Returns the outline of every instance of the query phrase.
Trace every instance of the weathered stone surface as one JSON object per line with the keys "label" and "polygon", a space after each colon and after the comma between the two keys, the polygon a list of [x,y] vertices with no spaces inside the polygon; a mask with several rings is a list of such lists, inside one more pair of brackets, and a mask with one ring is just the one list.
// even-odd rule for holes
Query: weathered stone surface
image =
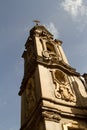
{"label": "weathered stone surface", "polygon": [[81,130],[86,130],[87,128],[87,73],[82,76],[75,69],[70,66],[62,48],[62,42],[59,40],[54,39],[53,36],[44,26],[36,25],[35,27],[30,30],[30,36],[29,36],[25,45],[25,50],[22,56],[24,59],[24,77],[21,85],[19,94],[21,97],[21,130],[70,130],[74,129]]}

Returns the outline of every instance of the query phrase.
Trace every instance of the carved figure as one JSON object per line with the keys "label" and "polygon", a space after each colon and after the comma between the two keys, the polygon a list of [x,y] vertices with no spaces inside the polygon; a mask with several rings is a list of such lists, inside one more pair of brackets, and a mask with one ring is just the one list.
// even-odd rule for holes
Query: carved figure
{"label": "carved figure", "polygon": [[63,100],[76,102],[75,96],[74,95],[67,86],[69,85],[67,84],[59,84],[61,85],[57,84],[57,87],[55,89],[55,94],[56,98],[63,99]]}

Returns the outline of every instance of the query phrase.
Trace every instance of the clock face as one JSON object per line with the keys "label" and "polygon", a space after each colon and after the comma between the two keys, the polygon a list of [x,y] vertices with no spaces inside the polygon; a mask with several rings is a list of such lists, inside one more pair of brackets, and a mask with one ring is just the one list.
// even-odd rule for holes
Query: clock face
{"label": "clock face", "polygon": [[26,111],[25,114],[26,112],[26,117],[28,117],[32,112],[35,107],[36,101],[35,95],[34,84],[32,79],[29,79],[29,82],[28,80],[25,92],[25,96],[26,102],[25,100],[26,104]]}

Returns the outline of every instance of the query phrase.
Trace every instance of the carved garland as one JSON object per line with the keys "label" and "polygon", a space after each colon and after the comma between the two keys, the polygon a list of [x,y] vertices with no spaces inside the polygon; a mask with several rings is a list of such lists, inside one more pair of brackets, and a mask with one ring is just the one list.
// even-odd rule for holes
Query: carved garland
{"label": "carved garland", "polygon": [[69,82],[66,74],[60,70],[54,70],[56,71],[52,71],[53,82],[55,83],[55,88],[54,93],[56,98],[61,99],[66,101],[75,102],[76,102],[76,100],[75,96],[72,92],[70,88],[70,83]]}
{"label": "carved garland", "polygon": [[52,120],[58,122],[60,121],[61,117],[59,114],[53,112],[47,111],[43,111],[42,114],[42,116],[48,120]]}

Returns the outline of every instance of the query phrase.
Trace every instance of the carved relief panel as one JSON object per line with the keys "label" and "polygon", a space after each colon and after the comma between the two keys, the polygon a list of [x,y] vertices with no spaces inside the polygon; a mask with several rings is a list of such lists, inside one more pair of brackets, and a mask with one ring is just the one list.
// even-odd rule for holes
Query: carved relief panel
{"label": "carved relief panel", "polygon": [[70,87],[70,82],[69,84],[68,76],[62,71],[57,69],[57,70],[52,71],[52,75],[54,84],[55,84],[55,88],[54,93],[56,98],[61,99],[66,101],[75,102],[76,102],[76,100],[75,96],[72,91]]}
{"label": "carved relief panel", "polygon": [[57,47],[53,41],[48,41],[50,40],[47,41],[40,39],[41,43],[42,43],[43,51],[42,53],[44,60],[48,60],[54,62],[56,62],[60,60],[61,59],[62,59],[57,50]]}
{"label": "carved relief panel", "polygon": [[49,111],[43,111],[42,114],[43,117],[48,120],[58,122],[61,120],[61,116],[57,113]]}
{"label": "carved relief panel", "polygon": [[48,41],[45,45],[46,47],[44,48],[47,48],[43,51],[43,55],[45,59],[49,60],[53,60],[53,59],[57,60],[58,58],[53,44],[52,43],[48,43]]}
{"label": "carved relief panel", "polygon": [[25,114],[26,118],[31,114],[29,113],[33,113],[32,112],[35,107],[36,103],[35,90],[34,86],[34,82],[33,78],[30,78],[28,82],[27,81],[27,85],[25,91],[25,99],[26,107]]}

